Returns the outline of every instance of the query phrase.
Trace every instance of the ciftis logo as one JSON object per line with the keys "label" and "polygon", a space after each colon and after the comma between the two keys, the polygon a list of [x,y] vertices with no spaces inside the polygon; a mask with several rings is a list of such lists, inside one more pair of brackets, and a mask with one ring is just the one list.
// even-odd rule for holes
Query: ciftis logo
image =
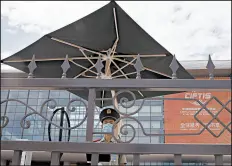
{"label": "ciftis logo", "polygon": [[[185,98],[188,99],[195,99],[199,100],[202,104],[206,103],[211,97],[212,96],[211,93],[207,92],[207,93],[202,92],[198,92],[192,91],[194,92],[189,92],[185,93]],[[192,101],[194,100],[190,101],[188,101],[192,104],[197,106],[201,105],[196,101]]]}

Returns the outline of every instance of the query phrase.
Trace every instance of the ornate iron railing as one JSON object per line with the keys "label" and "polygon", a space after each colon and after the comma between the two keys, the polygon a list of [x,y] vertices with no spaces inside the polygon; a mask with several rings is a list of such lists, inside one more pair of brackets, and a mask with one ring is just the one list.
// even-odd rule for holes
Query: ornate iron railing
{"label": "ornate iron railing", "polygon": [[[180,154],[187,153],[187,154],[204,153],[202,147],[210,148],[207,154],[212,154],[216,155],[216,163],[221,163],[222,155],[231,153],[229,145],[211,145],[207,146],[197,145],[172,145],[163,152],[162,149],[169,145],[145,145],[125,144],[131,142],[135,137],[136,132],[134,127],[130,124],[123,124],[120,129],[120,132],[123,136],[128,134],[124,127],[130,127],[133,132],[131,139],[124,142],[115,137],[114,133],[109,133],[121,144],[117,145],[97,145],[92,143],[94,134],[106,134],[103,132],[94,132],[94,111],[96,107],[95,101],[100,100],[111,100],[115,109],[120,113],[121,117],[115,124],[120,120],[127,119],[131,119],[138,123],[141,128],[144,135],[147,136],[169,136],[192,135],[199,135],[207,130],[215,137],[220,137],[226,130],[231,133],[231,122],[224,124],[218,117],[224,108],[230,115],[232,110],[227,107],[231,103],[231,99],[224,103],[221,102],[218,98],[213,96],[205,103],[203,103],[199,100],[195,99],[173,98],[152,98],[159,100],[189,100],[197,102],[201,107],[193,116],[196,121],[203,127],[199,132],[191,133],[154,133],[150,134],[145,132],[144,128],[141,122],[132,116],[140,111],[146,99],[142,99],[141,104],[137,110],[128,114],[119,110],[115,102],[118,96],[127,93],[131,96],[132,100],[125,97],[122,97],[119,101],[120,106],[127,109],[133,107],[136,100],[136,96],[132,91],[136,90],[137,91],[188,91],[192,90],[199,91],[231,91],[231,84],[230,80],[213,80],[213,72],[214,66],[210,57],[207,67],[209,71],[210,80],[179,80],[176,74],[178,67],[175,56],[170,66],[173,72],[172,79],[168,80],[163,79],[159,80],[149,79],[140,79],[140,71],[143,69],[139,56],[135,65],[137,73],[137,79],[117,79],[113,80],[93,79],[72,79],[66,78],[66,73],[69,67],[67,60],[67,56],[65,61],[62,65],[63,72],[62,79],[56,78],[33,78],[33,72],[36,68],[34,55],[32,61],[29,65],[30,73],[27,79],[5,78],[1,78],[1,89],[58,89],[69,90],[73,89],[84,90],[88,89],[88,99],[87,104],[84,100],[78,99],[70,100],[67,104],[67,111],[72,112],[71,104],[76,101],[81,101],[86,109],[85,115],[81,122],[74,126],[68,127],[62,127],[53,122],[47,117],[43,115],[43,107],[50,102],[54,103],[49,107],[54,109],[58,106],[56,101],[53,99],[49,99],[44,102],[39,111],[33,108],[24,102],[17,99],[8,99],[1,101],[1,104],[11,101],[15,101],[20,103],[32,111],[31,113],[27,113],[21,120],[20,124],[23,129],[27,129],[30,128],[30,121],[26,120],[26,118],[32,115],[38,115],[50,124],[60,129],[67,130],[71,130],[77,128],[87,121],[86,134],[86,143],[81,144],[77,143],[72,150],[71,145],[66,152],[83,152],[95,153],[95,157],[92,157],[92,164],[95,165],[98,160],[96,156],[100,153],[123,153],[134,154],[134,164],[138,166],[139,160],[139,154],[154,154],[158,153],[171,154],[169,153],[175,154],[175,164],[181,164],[181,158]],[[18,158],[22,150],[44,150],[53,151],[52,159],[52,163],[57,163],[59,160],[58,154],[65,151],[59,147],[64,147],[69,144],[60,143],[58,147],[53,143],[40,143],[46,146],[48,148],[40,148],[39,143],[28,142],[31,146],[25,146],[30,148],[25,148],[16,142],[7,141],[3,141],[3,149],[8,150],[12,150],[14,143],[15,157],[14,164],[18,164]],[[115,90],[118,92],[111,98],[96,98],[96,90]],[[222,107],[215,115],[207,108],[207,104],[213,99],[217,101]],[[216,119],[223,127],[222,131],[218,134],[213,133],[209,127],[209,125]],[[206,125],[196,116],[204,109],[212,118]],[[5,112],[3,116],[1,114],[1,128],[6,127],[9,121],[9,117],[7,117]],[[99,77],[102,66],[98,60],[96,67]],[[98,148],[98,152],[95,152],[92,147]],[[182,146],[186,146],[187,150],[183,150]],[[83,149],[82,146],[89,147]]]}

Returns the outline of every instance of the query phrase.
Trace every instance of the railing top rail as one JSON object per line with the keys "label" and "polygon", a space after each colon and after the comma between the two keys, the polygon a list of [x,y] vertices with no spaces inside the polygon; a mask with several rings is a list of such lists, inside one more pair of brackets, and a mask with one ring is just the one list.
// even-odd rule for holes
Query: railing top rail
{"label": "railing top rail", "polygon": [[115,79],[111,80],[103,79],[90,79],[86,78],[76,79],[71,79],[49,78],[32,78],[34,79],[28,78],[29,79],[21,78],[1,78],[1,88],[4,89],[63,89],[67,90],[76,89],[95,88],[100,89],[133,89],[137,90],[141,89],[144,90],[167,91],[183,91],[196,90],[213,91],[211,90],[218,91],[216,90],[225,91],[231,91],[231,80],[199,80],[177,79],[136,79]]}
{"label": "railing top rail", "polygon": [[121,143],[115,144],[93,143],[86,143],[64,142],[48,142],[26,141],[1,141],[1,150],[12,150],[35,151],[52,151],[72,153],[98,153],[102,154],[106,153],[127,154],[190,154],[211,155],[218,154],[227,155],[231,155],[231,145],[221,144],[207,144],[209,145],[203,144],[129,144]]}

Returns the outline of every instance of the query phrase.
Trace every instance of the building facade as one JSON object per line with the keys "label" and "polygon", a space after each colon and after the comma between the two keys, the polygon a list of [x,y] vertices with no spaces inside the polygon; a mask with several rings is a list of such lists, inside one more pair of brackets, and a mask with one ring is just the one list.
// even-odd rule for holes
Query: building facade
{"label": "building facade", "polygon": [[[2,140],[6,140],[25,139],[39,141],[49,141],[48,136],[48,123],[41,117],[37,115],[30,116],[25,120],[30,120],[31,124],[30,128],[24,130],[20,125],[20,121],[24,116],[32,111],[21,103],[14,101],[9,101],[5,104],[2,104],[1,109],[1,114],[9,117],[9,122],[7,126],[3,129],[2,134]],[[1,100],[10,99],[17,99],[21,101],[30,106],[36,110],[40,110],[42,106],[43,102],[49,99],[54,99],[57,103],[57,107],[64,107],[67,111],[67,105],[70,100],[75,99],[79,97],[67,91],[51,90],[1,90]],[[153,101],[151,98],[150,100],[146,100],[141,110],[137,114],[133,115],[142,123],[146,133],[151,133],[163,131],[163,101]],[[135,127],[137,135],[133,141],[135,143],[163,143],[164,139],[162,136],[158,137],[149,137],[144,135],[139,125],[135,122],[127,118],[124,123],[133,125]],[[83,120],[85,113],[86,108],[79,102],[72,106],[75,111],[69,113],[70,122],[71,126],[75,126]],[[75,142],[85,142],[86,124],[86,120],[81,126],[75,129],[71,130],[70,141]],[[94,125],[95,131],[101,131],[101,124],[99,120],[99,115],[100,109],[96,107],[95,114],[95,120]],[[59,133],[59,129],[52,125],[51,128],[51,137],[52,141],[58,141]],[[52,116],[54,109],[51,109],[48,102],[48,105],[43,108],[43,115],[48,118]],[[61,112],[57,112],[52,120],[54,123],[59,124]],[[62,141],[68,141],[68,130],[64,130],[62,136]],[[139,105],[141,101],[136,101],[136,104],[128,110],[130,111],[136,110]],[[132,131],[128,128],[128,133],[127,137],[131,136]],[[97,139],[101,138],[101,135],[95,135],[93,139]],[[68,127],[67,124],[67,119],[64,119],[64,126]],[[118,108],[121,110],[124,108],[122,106]],[[121,139],[127,140],[126,136]],[[123,112],[128,111],[125,108]]]}

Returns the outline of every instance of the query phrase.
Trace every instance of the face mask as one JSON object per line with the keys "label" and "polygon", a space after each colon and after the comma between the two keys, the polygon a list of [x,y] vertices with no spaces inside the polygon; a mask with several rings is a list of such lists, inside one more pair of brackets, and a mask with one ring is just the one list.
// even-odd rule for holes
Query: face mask
{"label": "face mask", "polygon": [[112,132],[113,124],[107,123],[105,124],[103,124],[103,132]]}

